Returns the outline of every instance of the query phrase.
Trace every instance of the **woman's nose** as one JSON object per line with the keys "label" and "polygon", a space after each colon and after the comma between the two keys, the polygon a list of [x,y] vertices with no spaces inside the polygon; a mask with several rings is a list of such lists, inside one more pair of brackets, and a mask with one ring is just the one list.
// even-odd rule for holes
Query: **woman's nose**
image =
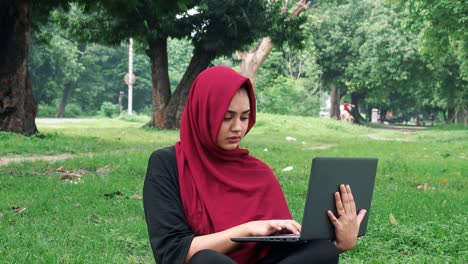
{"label": "woman's nose", "polygon": [[240,119],[239,118],[235,118],[234,117],[233,122],[231,129],[234,131],[240,131],[242,128],[242,124]]}

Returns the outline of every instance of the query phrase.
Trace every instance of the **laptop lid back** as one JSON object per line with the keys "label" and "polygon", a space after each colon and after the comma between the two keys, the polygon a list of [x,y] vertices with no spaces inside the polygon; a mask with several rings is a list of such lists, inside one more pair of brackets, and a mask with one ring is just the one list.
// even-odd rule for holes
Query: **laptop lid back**
{"label": "laptop lid back", "polygon": [[377,166],[377,159],[373,158],[353,158],[331,157],[317,157],[312,160],[312,165],[306,201],[302,223],[301,240],[324,239],[335,239],[335,235],[333,226],[327,215],[327,211],[331,210],[337,217],[334,195],[339,189],[340,184],[349,184],[351,188],[356,205],[357,212],[362,209],[366,209],[367,212],[360,226],[359,236],[365,235],[369,216]]}

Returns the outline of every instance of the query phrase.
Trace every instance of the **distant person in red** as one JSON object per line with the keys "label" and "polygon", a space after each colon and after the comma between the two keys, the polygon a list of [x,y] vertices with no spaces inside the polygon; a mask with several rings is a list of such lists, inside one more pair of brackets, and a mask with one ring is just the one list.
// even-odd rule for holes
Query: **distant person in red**
{"label": "distant person in red", "polygon": [[348,102],[348,101],[345,100],[343,104],[343,108],[344,110],[349,112],[351,115],[351,110],[349,106],[350,106]]}
{"label": "distant person in red", "polygon": [[351,112],[354,107],[354,105],[347,103],[349,102],[345,100],[343,103],[344,104],[340,106],[340,116],[339,114],[340,120],[345,121],[351,124],[353,124],[355,120]]}

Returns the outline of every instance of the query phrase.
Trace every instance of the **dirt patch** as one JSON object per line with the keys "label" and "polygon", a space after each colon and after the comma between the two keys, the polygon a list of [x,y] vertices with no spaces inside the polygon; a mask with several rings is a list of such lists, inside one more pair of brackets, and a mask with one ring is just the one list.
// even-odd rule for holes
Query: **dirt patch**
{"label": "dirt patch", "polygon": [[33,161],[31,162],[38,161],[59,161],[74,157],[76,157],[76,155],[68,154],[61,154],[57,155],[53,155],[35,156],[26,157],[20,156],[0,157],[0,166],[4,166],[9,164],[12,163],[19,163],[29,161]]}
{"label": "dirt patch", "polygon": [[333,144],[329,144],[331,145],[323,145],[311,146],[303,149],[306,150],[324,150],[329,149],[337,145]]}
{"label": "dirt patch", "polygon": [[[0,157],[0,166],[4,166],[13,163],[18,163],[30,161],[32,162],[37,161],[52,161],[50,162],[66,160],[70,158],[83,157],[87,157],[100,154],[101,153],[89,153],[73,154],[69,154],[63,153],[65,154],[49,155],[26,156],[14,156]],[[122,149],[110,151],[105,154],[113,154],[124,153],[132,151],[141,150],[141,148],[135,147],[130,148]]]}
{"label": "dirt patch", "polygon": [[427,127],[419,126],[401,126],[393,125],[390,125],[386,126],[379,127],[377,128],[384,129],[397,130],[403,132],[414,132],[422,130],[427,129]]}
{"label": "dirt patch", "polygon": [[388,138],[380,136],[374,135],[368,135],[368,139],[369,138],[373,140],[386,141],[396,141],[411,142],[416,140],[405,138]]}

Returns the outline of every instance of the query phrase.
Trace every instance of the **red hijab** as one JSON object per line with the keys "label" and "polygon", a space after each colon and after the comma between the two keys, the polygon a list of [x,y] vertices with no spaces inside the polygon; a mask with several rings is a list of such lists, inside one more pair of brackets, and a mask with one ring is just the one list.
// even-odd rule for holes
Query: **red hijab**
{"label": "red hijab", "polygon": [[[205,235],[221,231],[254,220],[281,219],[291,219],[291,215],[281,188],[271,169],[265,163],[250,155],[247,149],[238,148],[230,151],[224,150],[216,145],[217,135],[225,114],[234,95],[244,83],[247,88],[250,101],[250,113],[247,134],[255,122],[256,111],[254,91],[250,80],[226,66],[216,66],[203,71],[196,79],[191,88],[183,114],[180,127],[180,140],[176,145],[176,151],[181,197],[188,223],[198,235]],[[254,263],[268,253],[268,248],[252,243],[242,245],[228,255],[239,263]]]}

